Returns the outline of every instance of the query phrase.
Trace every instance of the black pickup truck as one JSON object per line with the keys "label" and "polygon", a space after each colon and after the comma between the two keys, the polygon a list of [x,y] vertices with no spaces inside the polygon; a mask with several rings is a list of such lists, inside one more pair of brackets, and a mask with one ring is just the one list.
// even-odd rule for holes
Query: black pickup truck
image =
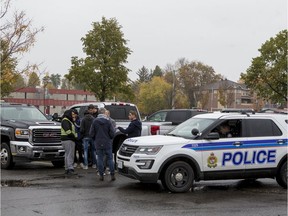
{"label": "black pickup truck", "polygon": [[65,152],[61,144],[61,125],[56,122],[49,121],[41,111],[34,106],[25,104],[19,104],[0,102],[1,110],[0,114],[1,144],[1,169],[9,169],[13,167],[15,163],[23,161],[33,161],[40,160],[51,161],[55,167],[60,167],[64,165],[64,158]]}

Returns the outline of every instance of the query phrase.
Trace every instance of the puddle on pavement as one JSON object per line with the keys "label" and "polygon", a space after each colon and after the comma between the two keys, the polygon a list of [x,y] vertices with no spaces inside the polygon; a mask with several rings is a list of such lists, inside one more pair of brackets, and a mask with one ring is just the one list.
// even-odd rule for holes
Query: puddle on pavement
{"label": "puddle on pavement", "polygon": [[1,187],[23,187],[34,186],[36,181],[36,185],[38,181],[45,181],[57,179],[77,179],[83,177],[82,175],[74,175],[68,176],[64,174],[60,174],[62,175],[53,175],[37,178],[31,179],[33,180],[1,180]]}
{"label": "puddle on pavement", "polygon": [[25,180],[1,180],[1,187],[28,187],[29,185],[27,181]]}
{"label": "puddle on pavement", "polygon": [[197,186],[193,188],[193,191],[207,191],[218,190],[222,191],[231,189],[231,187],[226,185],[213,185],[208,186]]}

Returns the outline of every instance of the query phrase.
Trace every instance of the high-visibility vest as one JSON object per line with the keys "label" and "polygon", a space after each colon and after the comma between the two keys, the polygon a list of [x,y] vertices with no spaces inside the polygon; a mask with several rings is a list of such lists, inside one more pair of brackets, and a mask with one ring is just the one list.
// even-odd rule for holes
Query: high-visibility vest
{"label": "high-visibility vest", "polygon": [[61,121],[65,120],[69,121],[71,123],[72,129],[73,130],[69,130],[65,131],[61,126],[61,136],[66,136],[72,133],[73,134],[74,134],[75,139],[77,136],[75,129],[75,127],[73,123],[67,118],[66,117]]}

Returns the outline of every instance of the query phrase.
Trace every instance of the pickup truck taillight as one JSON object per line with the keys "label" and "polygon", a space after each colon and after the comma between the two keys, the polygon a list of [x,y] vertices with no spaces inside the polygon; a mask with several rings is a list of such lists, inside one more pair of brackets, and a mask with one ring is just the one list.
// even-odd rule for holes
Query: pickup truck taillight
{"label": "pickup truck taillight", "polygon": [[160,130],[160,126],[156,125],[152,125],[151,128],[151,135],[157,135],[159,130]]}

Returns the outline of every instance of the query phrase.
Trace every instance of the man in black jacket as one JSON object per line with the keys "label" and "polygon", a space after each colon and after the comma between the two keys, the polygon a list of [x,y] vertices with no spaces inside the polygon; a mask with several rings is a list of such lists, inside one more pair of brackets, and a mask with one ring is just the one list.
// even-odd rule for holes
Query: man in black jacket
{"label": "man in black jacket", "polygon": [[84,165],[83,169],[88,169],[88,155],[89,145],[91,149],[92,159],[92,168],[96,168],[97,166],[95,145],[94,146],[93,141],[89,134],[91,126],[94,120],[94,117],[90,114],[88,110],[87,109],[84,113],[84,117],[81,122],[80,127],[80,132],[83,138],[84,159]]}
{"label": "man in black jacket", "polygon": [[66,110],[64,113],[61,123],[61,143],[65,151],[65,174],[74,174],[74,169],[73,164],[74,160],[75,148],[75,143],[77,135],[75,129],[75,127],[73,121],[76,117],[76,114],[72,111],[74,110]]}
{"label": "man in black jacket", "polygon": [[131,110],[129,113],[129,116],[128,116],[131,121],[128,127],[125,129],[121,127],[118,127],[118,128],[122,133],[127,134],[128,139],[129,138],[141,136],[142,127],[142,123],[137,119],[137,113],[135,111]]}
{"label": "man in black jacket", "polygon": [[111,180],[114,181],[115,179],[115,171],[112,152],[112,140],[115,134],[114,129],[110,121],[105,114],[106,110],[105,108],[100,108],[98,117],[94,120],[90,129],[90,137],[94,140],[95,148],[96,146],[97,158],[97,163],[100,177],[100,181],[104,181],[104,164],[103,166],[104,155],[108,156],[107,157],[108,162],[111,176]]}

